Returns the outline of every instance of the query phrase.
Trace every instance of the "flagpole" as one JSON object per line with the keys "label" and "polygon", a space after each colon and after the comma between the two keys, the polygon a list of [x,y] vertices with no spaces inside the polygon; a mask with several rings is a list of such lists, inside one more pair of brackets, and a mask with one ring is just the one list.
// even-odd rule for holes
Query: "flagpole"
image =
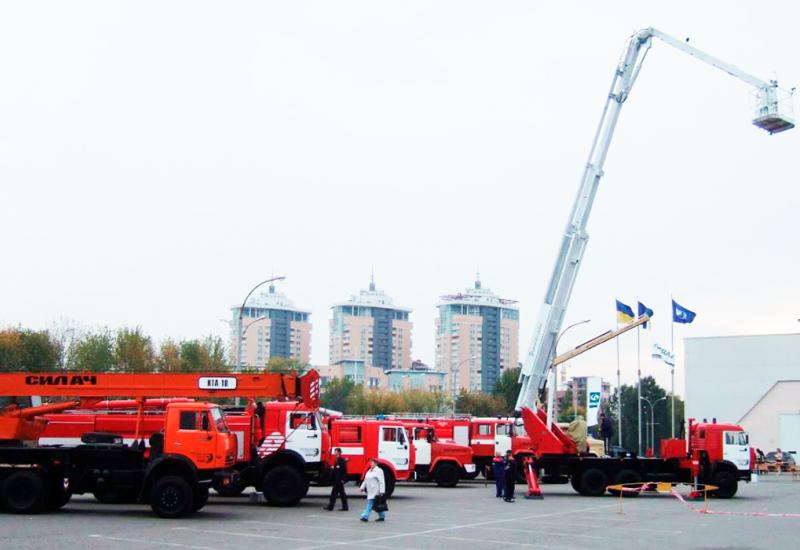
{"label": "flagpole", "polygon": [[[618,443],[621,448],[622,446],[622,402],[621,389],[620,366],[619,343],[619,338],[616,338],[617,356],[617,366],[618,388]],[[619,322],[617,322],[617,329],[619,329]]]}
{"label": "flagpole", "polygon": [[642,456],[642,425],[641,382],[641,371],[640,348],[640,326],[637,326],[637,352],[638,374],[638,399],[637,403],[638,417],[638,433],[639,455]]}
{"label": "flagpole", "polygon": [[671,295],[672,320],[671,327],[671,350],[673,354],[673,365],[671,371],[672,394],[671,399],[671,438],[675,439],[675,379],[674,375],[677,359],[674,347],[674,302]]}

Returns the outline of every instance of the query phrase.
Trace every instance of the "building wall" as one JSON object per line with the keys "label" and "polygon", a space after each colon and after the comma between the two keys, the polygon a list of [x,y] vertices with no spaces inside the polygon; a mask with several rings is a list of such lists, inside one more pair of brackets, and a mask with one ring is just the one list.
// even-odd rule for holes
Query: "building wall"
{"label": "building wall", "polygon": [[412,324],[408,319],[412,309],[394,305],[392,298],[382,291],[376,289],[374,284],[370,284],[369,290],[361,290],[359,295],[352,295],[349,301],[332,305],[333,317],[330,322],[329,363],[334,364],[343,360],[362,360],[368,366],[377,366],[388,370],[394,368],[411,368]]}
{"label": "building wall", "polygon": [[457,393],[462,390],[477,392],[490,392],[506,368],[514,368],[518,366],[519,323],[517,306],[492,294],[490,290],[481,288],[479,280],[474,289],[467,289],[465,294],[443,297],[443,301],[438,304],[439,316],[436,321],[437,340],[436,359],[436,371],[447,373],[447,391],[452,394],[454,385]]}
{"label": "building wall", "polygon": [[336,378],[340,379],[342,378],[352,380],[355,384],[378,390],[388,390],[389,386],[388,376],[381,367],[369,366],[364,366],[363,362],[357,361],[344,361],[338,364],[317,366],[312,367],[319,372],[321,379],[321,384],[323,388],[332,379]]}
{"label": "building wall", "polygon": [[685,377],[686,417],[702,420],[716,418],[718,422],[738,423],[779,380],[800,380],[800,334],[735,336],[685,339]]}
{"label": "building wall", "polygon": [[800,380],[792,381],[779,381],[746,413],[739,424],[749,433],[751,446],[758,448],[765,452],[773,451],[779,447],[786,451],[795,451],[800,452],[800,448],[797,444],[800,434],[787,440],[787,434],[781,434],[781,420],[786,415],[800,415]]}

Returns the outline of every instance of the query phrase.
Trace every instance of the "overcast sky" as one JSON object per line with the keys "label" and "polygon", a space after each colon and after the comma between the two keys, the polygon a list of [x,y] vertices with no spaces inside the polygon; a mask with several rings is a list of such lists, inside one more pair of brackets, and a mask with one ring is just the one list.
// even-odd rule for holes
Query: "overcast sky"
{"label": "overcast sky", "polygon": [[[223,319],[254,285],[273,274],[287,277],[278,287],[299,307],[313,310],[312,364],[327,363],[329,307],[367,287],[373,265],[376,285],[414,312],[413,357],[434,364],[437,297],[472,287],[478,264],[483,284],[505,298],[519,300],[521,316],[520,354],[525,351],[620,54],[633,31],[652,26],[764,79],[778,78],[784,89],[800,85],[799,3],[786,0],[759,6],[751,1],[631,2],[370,2],[3,2],[0,6],[0,225],[3,245],[0,291],[0,324],[42,329],[63,316],[89,326],[140,326],[155,338],[228,335]],[[564,325],[591,318],[562,339],[563,351],[615,326],[614,298],[635,306],[637,297],[655,311],[654,336],[669,348],[671,296],[698,315],[693,324],[675,326],[679,393],[683,393],[683,337],[798,332],[800,314],[798,228],[800,130],[772,136],[750,125],[748,85],[657,40],[622,111],[588,227],[591,236]],[[573,362],[572,374],[616,378],[616,348],[612,342]],[[621,339],[623,383],[636,380],[636,336]],[[643,372],[668,385],[669,371],[649,362],[649,339],[642,338]]]}

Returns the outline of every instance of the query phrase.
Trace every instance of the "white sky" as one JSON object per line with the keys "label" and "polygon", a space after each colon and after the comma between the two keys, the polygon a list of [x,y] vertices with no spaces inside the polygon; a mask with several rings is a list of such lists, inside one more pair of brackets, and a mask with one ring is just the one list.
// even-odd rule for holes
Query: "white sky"
{"label": "white sky", "polygon": [[[0,324],[39,329],[64,316],[92,326],[141,326],[153,337],[227,335],[228,308],[271,273],[288,277],[279,286],[299,307],[313,310],[313,364],[327,362],[329,307],[366,287],[374,264],[376,283],[402,305],[414,308],[414,357],[433,365],[437,297],[472,286],[477,264],[485,287],[521,303],[521,354],[525,351],[619,55],[632,32],[651,25],[766,80],[778,76],[784,89],[800,85],[797,2],[583,2],[370,2],[5,2],[0,5],[0,225],[3,239],[0,291]],[[797,207],[799,130],[771,136],[749,124],[749,86],[656,40],[622,113],[589,224],[590,240],[564,326],[589,317],[593,321],[562,338],[561,351],[615,326],[614,298],[635,306],[637,296],[655,311],[655,335],[669,346],[669,295],[698,314],[694,324],[676,327],[678,390],[682,394],[683,337],[798,332],[800,311]],[[616,378],[615,345],[608,344],[574,362],[573,374]],[[636,379],[636,337],[621,340],[623,382]],[[643,371],[668,386],[668,370],[650,365],[643,338]]]}

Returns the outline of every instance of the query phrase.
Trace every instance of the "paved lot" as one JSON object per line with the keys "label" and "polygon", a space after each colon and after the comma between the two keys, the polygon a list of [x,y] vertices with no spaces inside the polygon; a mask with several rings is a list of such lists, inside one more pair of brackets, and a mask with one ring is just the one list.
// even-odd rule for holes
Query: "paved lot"
{"label": "paved lot", "polygon": [[[350,513],[322,511],[327,490],[314,487],[302,505],[291,509],[278,509],[249,503],[246,498],[226,499],[213,496],[208,506],[192,518],[171,521],[154,518],[147,507],[137,506],[104,506],[87,497],[76,498],[58,513],[32,517],[0,515],[0,549],[49,550],[141,550],[145,549],[250,550],[258,547],[279,550],[320,550],[344,548],[468,550],[495,548],[546,548],[562,550],[595,548],[640,549],[797,548],[800,518],[706,515],[693,512],[673,498],[660,494],[624,501],[624,515],[619,515],[619,500],[613,497],[590,498],[577,496],[569,486],[544,486],[546,499],[508,504],[494,497],[494,489],[477,480],[450,490],[427,485],[400,485],[391,501],[387,523],[359,523],[357,515],[364,503],[363,497],[353,498]],[[759,483],[742,486],[736,499],[726,501],[711,501],[711,510],[741,512],[800,513],[800,484],[786,476],[762,478]]]}

